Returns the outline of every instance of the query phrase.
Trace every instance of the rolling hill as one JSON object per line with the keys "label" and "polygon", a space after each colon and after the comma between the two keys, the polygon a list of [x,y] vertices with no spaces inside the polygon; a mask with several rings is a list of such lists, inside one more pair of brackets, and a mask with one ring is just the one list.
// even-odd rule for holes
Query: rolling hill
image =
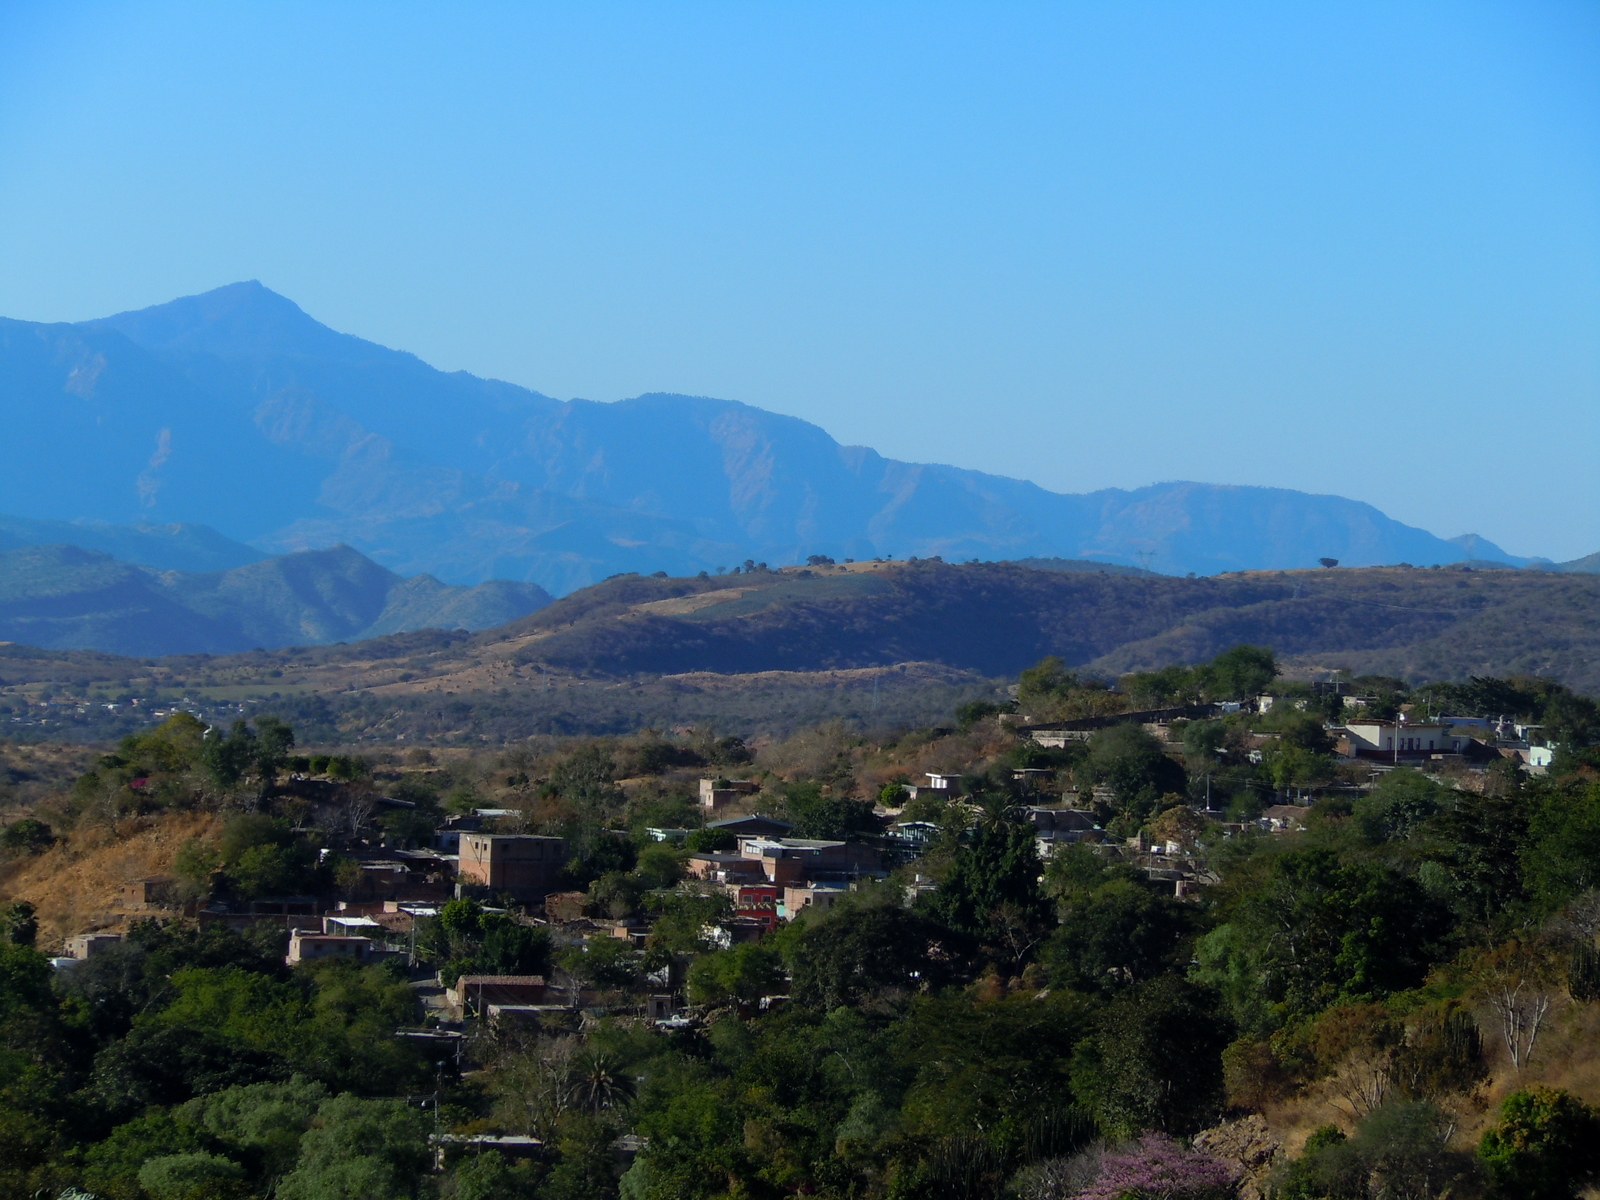
{"label": "rolling hill", "polygon": [[533,580],[560,595],[620,571],[691,573],[744,562],[799,563],[809,555],[1088,559],[1179,574],[1312,566],[1324,555],[1351,565],[1452,562],[1468,558],[1524,563],[1471,534],[1451,542],[1400,523],[1359,501],[1287,490],[1180,482],[1078,495],[1057,494],[1022,481],[952,467],[892,461],[867,448],[843,446],[815,425],[731,401],[653,393],[614,403],[562,402],[513,385],[434,369],[413,356],[335,332],[258,283],[242,283],[138,311],[73,325],[0,320],[0,405],[9,433],[0,452],[0,509],[35,518],[202,523],[273,554],[346,542],[401,574],[427,573],[456,584],[499,578]]}
{"label": "rolling hill", "polygon": [[[1397,675],[1412,681],[1533,673],[1600,695],[1600,575],[1516,570],[1377,568],[1244,573],[1192,579],[1101,571],[1042,570],[1009,563],[951,564],[923,560],[681,578],[626,575],[582,590],[505,625],[475,633],[413,632],[345,644],[205,658],[144,659],[0,648],[0,707],[13,707],[13,731],[79,728],[82,736],[107,736],[133,715],[110,718],[87,702],[98,693],[165,697],[227,712],[275,710],[343,739],[517,741],[536,734],[614,732],[704,724],[746,734],[781,731],[836,717],[870,726],[938,720],[967,698],[1004,695],[1005,679],[1049,653],[1100,676],[1206,659],[1241,641],[1271,646],[1301,678],[1332,669]],[[65,688],[78,700],[39,707],[44,690]]]}
{"label": "rolling hill", "polygon": [[159,571],[71,545],[45,545],[0,552],[0,638],[52,649],[90,649],[130,655],[221,654],[262,647],[326,643],[432,627],[479,629],[520,617],[549,602],[550,596],[533,584],[492,581],[469,588],[447,586],[428,576],[400,578],[349,547],[287,555],[210,573]]}

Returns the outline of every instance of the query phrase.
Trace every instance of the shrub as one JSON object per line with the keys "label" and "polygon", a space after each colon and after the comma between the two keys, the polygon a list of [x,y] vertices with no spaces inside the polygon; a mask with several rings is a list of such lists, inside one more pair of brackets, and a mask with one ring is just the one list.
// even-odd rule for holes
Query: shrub
{"label": "shrub", "polygon": [[0,830],[0,845],[9,850],[29,854],[37,854],[48,848],[55,840],[51,826],[32,817],[19,820]]}

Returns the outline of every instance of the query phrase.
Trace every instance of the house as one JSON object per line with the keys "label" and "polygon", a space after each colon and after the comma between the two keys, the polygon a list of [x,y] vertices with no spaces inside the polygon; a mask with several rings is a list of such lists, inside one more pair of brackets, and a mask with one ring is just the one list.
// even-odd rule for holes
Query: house
{"label": "house", "polygon": [[520,900],[542,901],[552,889],[567,860],[567,846],[564,838],[543,836],[466,833],[460,839],[459,873],[463,884],[508,893]]}
{"label": "house", "polygon": [[138,910],[161,909],[175,906],[177,898],[177,880],[171,875],[157,875],[135,880],[123,886],[122,893],[123,907]]}
{"label": "house", "polygon": [[701,807],[710,811],[738,802],[743,797],[757,793],[760,789],[759,783],[750,781],[701,778],[699,782],[699,794]]}
{"label": "house", "polygon": [[372,916],[363,914],[336,913],[323,916],[323,933],[351,937],[371,938],[379,936],[386,931],[384,925]]}
{"label": "house", "polygon": [[66,957],[77,960],[86,960],[122,942],[122,935],[117,933],[87,933],[78,935],[68,940],[66,944]]}
{"label": "house", "polygon": [[749,815],[718,820],[707,823],[706,828],[713,830],[725,830],[736,837],[745,836],[781,837],[789,833],[793,828],[790,823],[763,815]]}
{"label": "house", "polygon": [[546,980],[540,976],[488,975],[461,975],[445,993],[452,1007],[463,1013],[470,1010],[484,1014],[486,1005],[536,1005],[544,1003],[547,990]]}
{"label": "house", "polygon": [[[1216,716],[1222,711],[1230,709],[1228,705],[1200,704],[1130,712],[1062,721],[1025,725],[1018,728],[1040,746],[1062,748],[1074,742],[1088,742],[1095,732],[1122,723],[1148,724],[1183,719],[1204,719]],[[1239,711],[1239,704],[1233,703],[1230,711]]]}
{"label": "house", "polygon": [[1352,757],[1425,757],[1435,754],[1461,754],[1471,740],[1464,729],[1458,732],[1452,724],[1442,721],[1432,721],[1412,723],[1373,719],[1348,721],[1343,729]]}
{"label": "house", "polygon": [[1066,844],[1096,837],[1099,831],[1092,811],[1043,807],[1031,807],[1027,810],[1028,818],[1035,831],[1036,847],[1039,856],[1045,860],[1051,857],[1057,844]]}
{"label": "house", "polygon": [[465,833],[482,831],[486,821],[476,814],[463,815],[447,817],[442,827],[437,830],[435,836],[435,846],[441,853],[458,854],[460,837]]}
{"label": "house", "polygon": [[890,825],[889,836],[912,849],[921,849],[933,843],[939,836],[942,828],[936,823],[924,821],[904,821]]}
{"label": "house", "polygon": [[826,913],[847,893],[847,889],[834,886],[808,884],[800,886],[786,887],[783,891],[783,917],[792,921],[801,911],[812,910]]}
{"label": "house", "polygon": [[312,933],[296,930],[291,934],[289,946],[285,961],[290,966],[303,962],[333,957],[351,958],[359,961],[365,959],[374,949],[368,937],[337,934]]}
{"label": "house", "polygon": [[734,917],[758,921],[763,925],[767,933],[777,926],[779,889],[771,884],[741,884],[728,884],[728,890],[733,901]]}
{"label": "house", "polygon": [[931,795],[937,799],[952,800],[959,796],[962,775],[954,773],[932,772],[926,774],[927,783],[919,785],[906,784],[902,785],[908,801]]}
{"label": "house", "polygon": [[748,882],[753,883],[762,881],[765,877],[761,863],[738,853],[712,852],[697,852],[689,856],[684,864],[685,873],[688,877],[723,884]]}
{"label": "house", "polygon": [[882,852],[861,843],[818,839],[740,837],[738,844],[740,856],[759,863],[767,879],[778,886],[794,886],[806,882],[841,882],[862,876],[884,874]]}
{"label": "house", "polygon": [[443,1172],[454,1155],[469,1153],[475,1155],[493,1151],[502,1159],[514,1161],[539,1159],[544,1153],[544,1142],[530,1135],[434,1134],[430,1139],[434,1149],[436,1171]]}

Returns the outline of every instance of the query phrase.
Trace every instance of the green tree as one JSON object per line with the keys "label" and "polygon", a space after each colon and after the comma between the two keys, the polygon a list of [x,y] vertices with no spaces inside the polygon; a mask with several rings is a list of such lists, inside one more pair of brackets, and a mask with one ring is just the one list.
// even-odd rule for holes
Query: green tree
{"label": "green tree", "polygon": [[1113,990],[1128,983],[1150,979],[1176,965],[1178,953],[1193,924],[1193,911],[1167,896],[1156,896],[1146,884],[1127,879],[1115,879],[1074,894],[1060,905],[1060,923],[1040,954],[1054,985],[1082,990]]}
{"label": "green tree", "polygon": [[1217,994],[1169,975],[1124,990],[1112,1000],[1098,1022],[1095,1037],[1080,1048],[1073,1065],[1072,1084],[1079,1097],[1092,1108],[1102,1128],[1128,1137],[1148,1128],[1175,1134],[1193,1133],[1213,1120],[1223,1101],[1222,1052],[1232,1039],[1232,1029]]}
{"label": "green tree", "polygon": [[1585,786],[1550,790],[1533,811],[1521,857],[1524,876],[1531,893],[1549,909],[1555,909],[1582,892],[1600,887],[1600,783],[1590,783]]}
{"label": "green tree", "polygon": [[25,817],[14,822],[0,830],[0,846],[7,850],[31,855],[41,853],[55,842],[55,838],[49,825],[35,818]]}
{"label": "green tree", "polygon": [[881,831],[871,803],[834,795],[824,795],[819,784],[810,781],[787,785],[785,789],[786,816],[794,827],[792,836],[823,839],[852,839]]}
{"label": "green tree", "polygon": [[1600,1172],[1600,1113],[1565,1092],[1544,1088],[1532,1088],[1511,1093],[1502,1104],[1499,1124],[1484,1134],[1477,1151],[1499,1195],[1527,1200],[1570,1200]]}
{"label": "green tree", "polygon": [[722,1004],[734,1001],[749,1004],[781,990],[784,977],[782,960],[776,952],[758,943],[749,943],[701,957],[691,965],[687,978],[687,989],[690,1000],[699,1004]]}
{"label": "green tree", "polygon": [[1447,912],[1412,879],[1380,863],[1344,863],[1327,849],[1304,849],[1277,854],[1260,883],[1240,896],[1231,919],[1201,940],[1195,976],[1230,994],[1240,1023],[1252,1026],[1265,1006],[1283,1016],[1311,1014],[1337,999],[1378,997],[1422,983],[1435,948],[1450,926]]}
{"label": "green tree", "polygon": [[15,946],[31,948],[35,943],[38,931],[37,910],[31,902],[21,900],[12,902],[5,914],[3,930],[8,941]]}
{"label": "green tree", "polygon": [[1450,800],[1450,793],[1418,770],[1402,767],[1384,775],[1373,789],[1356,800],[1353,809],[1354,822],[1368,840],[1379,843],[1405,839],[1423,828]]}
{"label": "green tree", "polygon": [[1139,725],[1125,722],[1092,735],[1087,755],[1074,771],[1080,789],[1087,791],[1097,786],[1106,786],[1112,790],[1119,810],[1140,821],[1151,812],[1159,796],[1170,793],[1183,794],[1188,783],[1183,767],[1165,754],[1160,743]]}
{"label": "green tree", "polygon": [[349,1094],[332,1097],[320,1105],[312,1125],[302,1138],[299,1158],[294,1170],[279,1182],[275,1195],[282,1200],[407,1200],[416,1195],[420,1178],[430,1164],[431,1156],[421,1114],[397,1100],[364,1100]]}
{"label": "green tree", "polygon": [[224,1200],[228,1197],[244,1197],[251,1193],[244,1180],[245,1171],[242,1166],[225,1157],[203,1151],[196,1151],[154,1158],[145,1163],[138,1172],[138,1184],[156,1200]]}
{"label": "green tree", "polygon": [[1271,650],[1262,647],[1240,644],[1216,656],[1204,670],[1207,692],[1215,699],[1240,699],[1261,694],[1279,674],[1277,662]]}
{"label": "green tree", "polygon": [[1038,884],[1041,873],[1032,827],[1003,817],[979,825],[968,844],[960,847],[939,889],[918,901],[925,911],[949,929],[989,947],[1010,963],[1020,963],[1053,923],[1050,904]]}
{"label": "green tree", "polygon": [[845,1006],[883,1007],[940,985],[950,977],[953,958],[950,933],[932,919],[897,906],[875,904],[858,910],[834,913],[817,922],[806,924],[789,946],[793,998],[797,1003],[826,1011]]}

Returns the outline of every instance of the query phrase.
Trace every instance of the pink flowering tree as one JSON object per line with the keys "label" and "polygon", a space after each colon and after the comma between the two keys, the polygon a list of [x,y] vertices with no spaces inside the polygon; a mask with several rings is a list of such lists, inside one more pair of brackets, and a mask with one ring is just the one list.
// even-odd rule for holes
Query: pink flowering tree
{"label": "pink flowering tree", "polygon": [[1149,1133],[1132,1143],[1101,1153],[1098,1178],[1076,1193],[1076,1200],[1229,1200],[1238,1193],[1236,1171],[1214,1157],[1198,1151],[1185,1149],[1165,1134]]}

